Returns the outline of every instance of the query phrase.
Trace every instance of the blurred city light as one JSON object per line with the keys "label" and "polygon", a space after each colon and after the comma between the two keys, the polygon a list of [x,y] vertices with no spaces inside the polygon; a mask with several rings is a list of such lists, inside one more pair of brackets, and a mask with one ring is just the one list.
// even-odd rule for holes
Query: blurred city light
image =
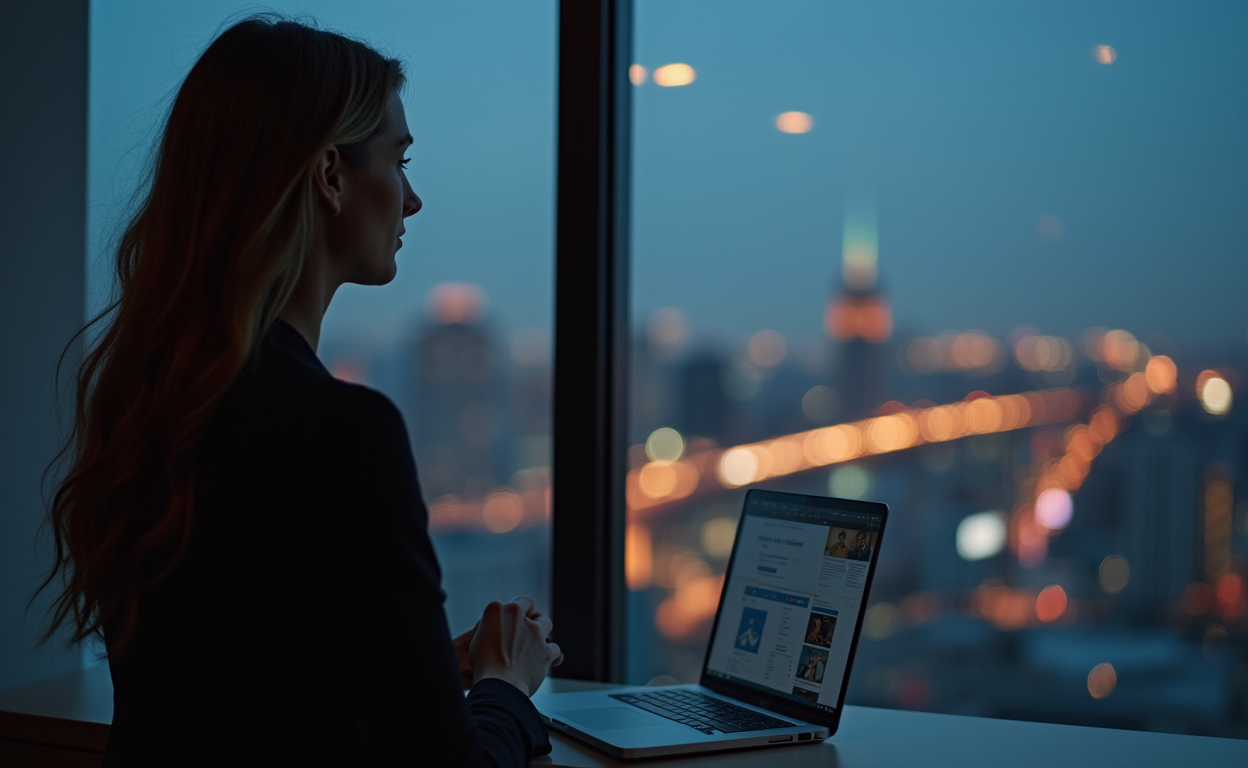
{"label": "blurred city light", "polygon": [[1035,519],[1038,524],[1050,530],[1061,530],[1069,524],[1073,513],[1073,500],[1067,491],[1057,488],[1050,488],[1040,493],[1035,502]]}
{"label": "blurred city light", "polygon": [[968,561],[975,561],[993,557],[1002,551],[1006,543],[1007,531],[1005,521],[999,511],[987,511],[968,515],[958,524],[955,535],[956,547],[959,556]]}
{"label": "blurred city light", "polygon": [[973,614],[979,615],[986,619],[997,628],[1003,630],[1016,630],[1024,627],[1034,620],[1034,595],[1024,590],[1015,590],[1007,587],[998,579],[994,578],[977,588],[971,596],[971,609]]}
{"label": "blurred city light", "polygon": [[1207,370],[1201,373],[1197,380],[1197,396],[1204,410],[1211,415],[1218,416],[1224,416],[1230,411],[1233,398],[1231,386],[1225,378],[1213,371]]}
{"label": "blurred city light", "polygon": [[1130,575],[1130,568],[1127,559],[1120,555],[1110,555],[1103,559],[1098,570],[1098,577],[1101,588],[1107,593],[1114,594],[1121,592],[1129,583]]}
{"label": "blurred city light", "polygon": [[1073,354],[1069,343],[1063,338],[1051,336],[1027,335],[1018,340],[1014,348],[1015,357],[1021,367],[1030,372],[1055,372],[1067,369],[1073,362]]}
{"label": "blurred city light", "polygon": [[730,556],[735,539],[737,523],[732,519],[725,517],[718,517],[705,522],[701,529],[700,537],[703,550],[708,556],[716,558],[725,558]]}
{"label": "blurred city light", "polygon": [[1042,623],[1051,623],[1064,615],[1068,606],[1068,598],[1064,589],[1058,585],[1050,585],[1042,590],[1037,596],[1035,603],[1035,610],[1036,616]]}
{"label": "blurred city light", "polygon": [[485,306],[485,295],[479,286],[470,283],[456,282],[443,282],[432,287],[427,296],[427,306],[430,314],[436,322],[443,324],[466,324],[474,322],[481,317]]}
{"label": "blurred city light", "polygon": [[830,495],[837,497],[851,499],[861,499],[865,497],[871,488],[871,478],[866,469],[858,465],[851,465],[836,468],[830,475],[828,486]]}
{"label": "blurred city light", "polygon": [[801,134],[809,132],[813,127],[814,122],[812,117],[808,113],[797,111],[791,111],[782,113],[778,115],[775,122],[778,129],[782,132],[790,134]]}
{"label": "blurred city light", "polygon": [[664,356],[680,351],[689,339],[690,332],[688,322],[683,311],[673,307],[666,307],[655,310],[649,317],[647,323],[647,338],[651,345],[659,349]]}
{"label": "blurred city light", "polygon": [[629,523],[626,528],[625,545],[625,574],[628,588],[635,591],[644,590],[650,586],[653,576],[653,547],[649,527],[640,523]]}
{"label": "blurred city light", "polygon": [[1115,63],[1117,55],[1116,51],[1112,46],[1102,44],[1094,47],[1092,52],[1095,60],[1102,65],[1109,65]]}
{"label": "blurred city light", "polygon": [[1087,688],[1091,696],[1096,699],[1102,699],[1110,695],[1116,687],[1117,677],[1114,667],[1109,663],[1099,663],[1089,673],[1087,679]]}
{"label": "blurred city light", "polygon": [[690,66],[683,63],[673,63],[654,69],[652,76],[655,83],[660,86],[669,87],[685,86],[693,82],[696,78],[696,71]]}
{"label": "blurred city light", "polygon": [[761,368],[771,368],[783,361],[787,352],[787,343],[781,334],[773,330],[761,330],[754,334],[750,339],[747,346],[747,353],[751,363]]}
{"label": "blurred city light", "polygon": [[846,287],[855,291],[867,291],[874,287],[877,281],[878,239],[875,211],[872,205],[860,202],[855,204],[847,204],[844,211],[842,254],[842,278]]}
{"label": "blurred city light", "polygon": [[648,75],[647,69],[640,64],[634,63],[629,68],[628,73],[630,81],[634,86],[639,86],[645,83]]}
{"label": "blurred city light", "polygon": [[738,487],[753,482],[758,470],[758,460],[754,452],[745,447],[738,447],[725,452],[718,463],[717,473],[720,480],[726,487]]}
{"label": "blurred city light", "polygon": [[646,440],[645,446],[646,454],[652,461],[665,462],[674,462],[681,458],[685,449],[684,439],[678,431],[669,427],[662,427],[653,431]]}
{"label": "blurred city light", "polygon": [[487,497],[483,506],[483,519],[486,527],[493,533],[505,533],[514,530],[520,523],[523,517],[523,505],[520,497],[512,491],[500,491],[491,494]]}
{"label": "blurred city light", "polygon": [[[1006,359],[1004,347],[998,340],[980,331],[949,332],[933,338],[917,336],[906,348],[905,359],[910,368],[919,373],[925,374],[946,371],[962,371],[980,375],[995,373],[1003,369]],[[1038,367],[1030,370],[1042,370]]]}
{"label": "blurred city light", "polygon": [[1137,369],[1140,353],[1140,344],[1132,334],[1124,330],[1110,330],[1102,334],[1096,342],[1094,349],[1093,359],[1119,371],[1126,372],[1131,372]]}
{"label": "blurred city light", "polygon": [[1158,355],[1151,358],[1146,365],[1145,372],[1146,381],[1151,391],[1156,394],[1167,394],[1176,390],[1177,380],[1177,367],[1171,359],[1164,355]]}
{"label": "blurred city light", "polygon": [[901,613],[896,606],[888,602],[879,602],[869,607],[864,617],[863,630],[867,637],[878,640],[888,638],[896,632],[901,617]]}
{"label": "blurred city light", "polygon": [[801,406],[803,415],[814,424],[825,424],[833,420],[840,408],[840,399],[835,390],[825,385],[816,385],[807,391],[803,396]]}

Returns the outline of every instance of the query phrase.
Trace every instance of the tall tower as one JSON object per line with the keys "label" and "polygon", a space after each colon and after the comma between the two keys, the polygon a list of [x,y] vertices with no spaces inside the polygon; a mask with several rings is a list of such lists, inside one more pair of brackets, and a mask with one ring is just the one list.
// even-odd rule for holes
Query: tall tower
{"label": "tall tower", "polygon": [[893,326],[891,309],[878,287],[878,238],[874,206],[869,204],[847,204],[844,217],[841,279],[834,289],[824,317],[824,331],[838,345],[837,366],[833,381],[841,393],[847,416],[857,418],[867,415],[887,399],[887,370],[884,344],[891,335]]}
{"label": "tall tower", "polygon": [[413,348],[414,386],[409,411],[413,416],[413,445],[425,495],[429,500],[445,494],[470,497],[483,494],[497,482],[499,458],[497,447],[503,414],[498,406],[498,377],[496,353],[482,320],[484,297],[478,286],[460,283],[442,283],[431,290],[428,301],[431,322],[423,328]]}

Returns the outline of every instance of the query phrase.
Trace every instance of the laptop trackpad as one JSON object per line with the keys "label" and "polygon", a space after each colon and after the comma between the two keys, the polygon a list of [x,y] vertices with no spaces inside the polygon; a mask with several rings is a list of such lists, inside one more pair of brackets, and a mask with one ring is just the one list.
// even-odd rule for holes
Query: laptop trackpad
{"label": "laptop trackpad", "polygon": [[610,706],[606,707],[575,710],[553,713],[559,716],[596,730],[608,730],[643,727],[652,727],[663,723],[658,720],[631,707],[619,706]]}

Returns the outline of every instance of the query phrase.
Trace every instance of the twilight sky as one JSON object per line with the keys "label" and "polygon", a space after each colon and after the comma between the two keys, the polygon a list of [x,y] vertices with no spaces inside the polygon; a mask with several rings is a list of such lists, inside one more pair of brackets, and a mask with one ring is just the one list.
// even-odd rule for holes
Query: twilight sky
{"label": "twilight sky", "polygon": [[[819,338],[821,309],[838,273],[845,206],[870,199],[877,210],[880,278],[904,333],[980,328],[1002,337],[1019,323],[1070,336],[1091,325],[1127,328],[1142,337],[1163,333],[1181,348],[1243,348],[1248,330],[1248,54],[1248,5],[1236,2],[827,2],[704,0],[637,0],[635,60],[647,68],[687,62],[698,74],[690,86],[663,88],[649,79],[634,91],[633,311],[639,323],[660,306],[682,307],[697,337],[735,340],[767,327],[799,340]],[[112,231],[167,101],[196,56],[228,16],[265,7],[299,13],[378,43],[411,63],[411,85],[404,99],[415,140],[409,174],[426,207],[409,225],[398,278],[386,288],[343,288],[326,322],[326,341],[382,348],[410,334],[430,286],[448,279],[478,283],[488,296],[490,319],[504,332],[550,326],[553,258],[556,10],[551,0],[376,2],[178,3],[93,0],[92,17],[89,183],[92,254]],[[775,117],[784,111],[805,111],[815,120],[812,131],[795,136],[777,131]],[[1095,45],[1113,46],[1117,60],[1106,66],[1092,56]],[[96,303],[106,283],[97,276],[91,288]]]}

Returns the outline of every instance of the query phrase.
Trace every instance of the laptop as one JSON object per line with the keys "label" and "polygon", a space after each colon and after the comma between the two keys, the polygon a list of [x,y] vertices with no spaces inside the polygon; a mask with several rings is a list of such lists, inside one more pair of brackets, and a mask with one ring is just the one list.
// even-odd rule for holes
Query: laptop
{"label": "laptop", "polygon": [[752,489],[747,493],[698,685],[611,688],[599,691],[534,695],[533,701],[547,725],[618,757],[641,758],[762,746],[795,745],[825,740],[837,731],[888,511],[885,504]]}

